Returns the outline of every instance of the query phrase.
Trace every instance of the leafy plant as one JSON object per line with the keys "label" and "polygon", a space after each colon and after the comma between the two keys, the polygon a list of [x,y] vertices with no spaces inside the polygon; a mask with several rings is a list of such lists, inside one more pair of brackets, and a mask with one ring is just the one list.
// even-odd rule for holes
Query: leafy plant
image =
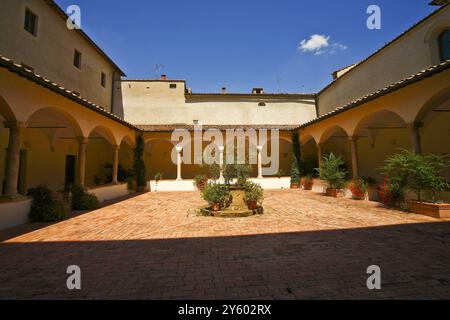
{"label": "leafy plant", "polygon": [[304,176],[309,176],[316,177],[318,173],[317,172],[315,168],[319,167],[318,166],[318,164],[317,157],[307,156],[301,163],[300,168],[301,166],[301,175]]}
{"label": "leafy plant", "polygon": [[430,154],[428,155],[423,155],[407,150],[401,152],[393,155],[384,161],[383,171],[389,178],[390,183],[395,185],[403,190],[408,190],[417,193],[417,201],[422,201],[422,194],[425,190],[430,194],[433,202],[436,202],[439,193],[449,188],[449,184],[441,174],[442,170],[450,165],[448,160],[442,156]]}
{"label": "leafy plant", "polygon": [[244,200],[247,201],[255,201],[259,203],[261,203],[264,198],[264,193],[262,187],[258,184],[254,183],[250,181],[247,181],[244,185],[245,193]]}
{"label": "leafy plant", "polygon": [[353,181],[349,184],[349,188],[351,191],[354,199],[364,199],[366,195],[367,189],[367,185],[364,179],[361,178],[354,181]]}
{"label": "leafy plant", "polygon": [[212,164],[209,168],[209,174],[212,180],[216,181],[220,179],[221,170],[221,166],[219,164],[215,163],[216,164]]}
{"label": "leafy plant", "polygon": [[205,175],[197,175],[194,179],[194,184],[199,190],[203,190],[207,184],[208,182],[208,177]]}
{"label": "leafy plant", "polygon": [[86,189],[80,185],[76,184],[71,186],[70,190],[72,198],[72,209],[75,210],[80,211],[98,209],[100,206],[99,202],[97,198],[94,194],[88,193]]}
{"label": "leafy plant", "polygon": [[163,176],[164,175],[160,172],[157,172],[154,177],[154,178],[157,183],[162,180]]}
{"label": "leafy plant", "polygon": [[[132,169],[124,169],[122,165],[119,164],[118,167],[118,175],[117,173],[118,182],[122,183],[123,182],[127,181],[128,178],[132,178],[134,175],[134,173]],[[106,169],[106,180],[110,183],[112,182],[113,168],[113,164],[109,163],[104,164],[104,169]]]}
{"label": "leafy plant", "polygon": [[346,170],[342,169],[342,167],[345,163],[341,156],[337,156],[333,153],[331,153],[327,156],[323,157],[322,164],[320,168],[316,169],[319,174],[320,179],[327,181],[329,188],[334,189],[342,189],[345,184],[345,178],[347,174]]}
{"label": "leafy plant", "polygon": [[145,164],[143,158],[145,144],[142,135],[141,135],[137,138],[136,143],[136,147],[134,151],[134,159],[133,168],[134,174],[136,181],[137,186],[140,188],[147,187],[146,170]]}
{"label": "leafy plant", "polygon": [[206,201],[211,205],[219,204],[223,208],[227,202],[230,198],[230,193],[229,189],[227,185],[217,183],[213,183],[211,182],[206,185],[202,193],[202,198]]}
{"label": "leafy plant", "polygon": [[233,179],[237,179],[237,183],[242,186],[248,179],[253,171],[253,167],[251,165],[247,164],[226,164],[224,167],[224,175],[225,183],[229,185]]}
{"label": "leafy plant", "polygon": [[390,206],[399,207],[400,207],[402,202],[404,201],[404,186],[402,186],[395,182],[394,183],[390,182],[388,178],[386,178],[383,185],[379,189],[379,197],[383,204]]}
{"label": "leafy plant", "polygon": [[294,132],[292,135],[293,147],[293,158],[291,172],[291,183],[293,183],[297,184],[300,182],[301,170],[301,152],[299,136],[298,132]]}
{"label": "leafy plant", "polygon": [[53,222],[60,221],[64,219],[66,215],[66,210],[64,202],[57,200],[47,186],[42,185],[35,188],[29,190],[28,194],[33,198],[30,213],[30,219],[35,222]]}
{"label": "leafy plant", "polygon": [[312,187],[314,182],[313,177],[313,175],[308,175],[303,178],[302,178],[301,182],[302,186],[305,190],[310,190]]}

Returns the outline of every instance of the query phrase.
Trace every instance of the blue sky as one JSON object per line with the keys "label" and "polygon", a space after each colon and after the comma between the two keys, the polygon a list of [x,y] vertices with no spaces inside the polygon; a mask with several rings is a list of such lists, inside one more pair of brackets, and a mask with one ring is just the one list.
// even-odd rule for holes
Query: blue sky
{"label": "blue sky", "polygon": [[[125,72],[130,79],[155,78],[155,65],[160,64],[170,79],[185,79],[194,92],[219,92],[221,87],[226,86],[229,92],[250,92],[252,87],[263,87],[268,92],[317,92],[332,80],[330,72],[363,59],[437,8],[428,6],[429,0],[347,0],[343,1],[327,0],[318,1],[292,0],[191,0],[163,0],[159,1],[145,0],[112,1],[108,0],[56,0],[63,9],[72,4],[78,4],[82,9],[82,28]],[[382,30],[370,30],[366,28],[367,7],[373,4],[380,5],[382,12]],[[322,35],[318,43],[325,38],[328,45],[323,52],[301,50],[298,45],[304,40],[310,40],[312,35]],[[304,42],[307,48],[313,48],[317,41]]]}

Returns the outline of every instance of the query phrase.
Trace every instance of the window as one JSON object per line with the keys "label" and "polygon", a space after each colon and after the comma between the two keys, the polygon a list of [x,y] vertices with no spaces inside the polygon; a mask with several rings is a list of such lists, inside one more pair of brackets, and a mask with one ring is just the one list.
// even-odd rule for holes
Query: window
{"label": "window", "polygon": [[101,75],[101,86],[105,88],[106,86],[106,77],[105,73],[102,72]]}
{"label": "window", "polygon": [[75,50],[74,53],[74,66],[79,69],[81,69],[82,54],[79,51]]}
{"label": "window", "polygon": [[442,33],[439,39],[440,54],[441,60],[442,61],[450,60],[450,28]]}
{"label": "window", "polygon": [[31,12],[30,10],[26,9],[25,14],[25,16],[24,29],[34,36],[37,37],[38,25],[38,16]]}
{"label": "window", "polygon": [[177,84],[170,84],[170,89],[176,89],[177,88]]}

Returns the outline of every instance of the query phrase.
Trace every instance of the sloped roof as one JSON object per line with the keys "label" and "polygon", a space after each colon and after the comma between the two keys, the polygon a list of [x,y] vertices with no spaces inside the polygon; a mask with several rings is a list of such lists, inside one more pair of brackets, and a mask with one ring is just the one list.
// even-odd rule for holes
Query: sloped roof
{"label": "sloped roof", "polygon": [[133,125],[120,118],[116,115],[110,112],[106,111],[104,107],[98,105],[87,100],[58,84],[40,75],[20,64],[14,63],[14,61],[4,56],[0,55],[0,67],[2,67],[43,87],[48,89],[98,113],[124,125],[132,129],[139,131],[139,129]]}
{"label": "sloped roof", "polygon": [[[253,129],[257,130],[262,129],[271,130],[271,129],[283,131],[290,131],[298,127],[294,125],[270,125],[264,124],[266,125],[203,125],[202,128],[204,130],[215,129],[219,130],[236,129],[245,129],[243,130]],[[136,125],[139,129],[145,132],[171,132],[177,130],[183,130],[194,131],[194,125],[182,124],[170,124],[166,125]]]}
{"label": "sloped roof", "polygon": [[338,107],[332,111],[317,118],[303,124],[296,129],[302,129],[343,112],[352,109],[370,101],[374,100],[381,97],[385,95],[396,91],[407,86],[425,79],[442,72],[450,68],[450,60],[448,60],[439,64],[428,68],[406,78],[398,82],[394,83],[374,92],[353,101],[352,101],[345,105]]}

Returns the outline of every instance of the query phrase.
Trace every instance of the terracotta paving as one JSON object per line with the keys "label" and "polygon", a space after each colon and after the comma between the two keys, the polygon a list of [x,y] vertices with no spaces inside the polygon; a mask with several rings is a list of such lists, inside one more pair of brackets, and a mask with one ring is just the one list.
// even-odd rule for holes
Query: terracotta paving
{"label": "terracotta paving", "polygon": [[[0,233],[0,239],[8,239],[0,243],[0,299],[9,299],[233,299],[450,299],[450,222],[386,209],[375,203],[329,198],[309,192],[294,190],[266,191],[265,215],[239,219],[227,219],[200,217],[189,214],[189,209],[203,205],[198,193],[161,193],[145,194],[116,203],[95,211],[77,215],[63,222],[52,225],[29,225]],[[66,286],[66,270],[69,265],[79,265],[82,271],[82,290],[70,292]],[[366,270],[371,265],[379,265],[382,271],[382,290],[368,291]]]}

